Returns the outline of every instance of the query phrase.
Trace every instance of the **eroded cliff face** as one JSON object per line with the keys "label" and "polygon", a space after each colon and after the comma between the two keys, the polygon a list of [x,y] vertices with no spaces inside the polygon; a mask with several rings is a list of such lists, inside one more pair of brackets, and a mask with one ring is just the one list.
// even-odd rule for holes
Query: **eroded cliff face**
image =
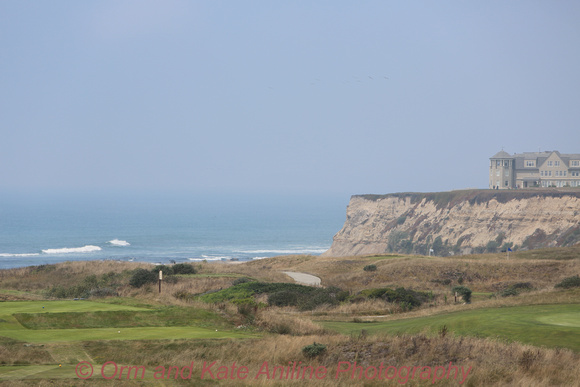
{"label": "eroded cliff face", "polygon": [[442,256],[450,255],[500,251],[509,247],[513,250],[557,246],[569,246],[580,242],[580,191],[513,191],[470,190],[435,193],[409,193],[385,195],[364,195],[352,197],[347,209],[347,219],[342,229],[335,236],[331,248],[323,256],[346,256],[390,253],[427,254],[431,248],[434,254]]}

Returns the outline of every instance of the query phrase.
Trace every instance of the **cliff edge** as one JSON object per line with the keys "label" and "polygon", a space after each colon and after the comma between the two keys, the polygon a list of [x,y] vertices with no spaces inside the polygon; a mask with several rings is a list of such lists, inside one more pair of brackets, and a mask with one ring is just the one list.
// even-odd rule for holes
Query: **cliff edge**
{"label": "cliff edge", "polygon": [[334,236],[332,246],[323,256],[345,256],[393,253],[418,254],[428,255],[431,249],[433,254],[441,256],[499,251],[509,249],[518,250],[557,246],[569,246],[580,242],[580,190],[466,190],[434,193],[399,193],[383,195],[353,195],[347,208],[347,219],[342,229]]}

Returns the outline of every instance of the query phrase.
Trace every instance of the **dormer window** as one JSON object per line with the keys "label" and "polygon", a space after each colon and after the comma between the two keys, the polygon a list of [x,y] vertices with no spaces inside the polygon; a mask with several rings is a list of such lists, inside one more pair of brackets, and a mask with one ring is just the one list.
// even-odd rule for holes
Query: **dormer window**
{"label": "dormer window", "polygon": [[526,160],[526,162],[525,166],[528,167],[535,167],[535,160]]}

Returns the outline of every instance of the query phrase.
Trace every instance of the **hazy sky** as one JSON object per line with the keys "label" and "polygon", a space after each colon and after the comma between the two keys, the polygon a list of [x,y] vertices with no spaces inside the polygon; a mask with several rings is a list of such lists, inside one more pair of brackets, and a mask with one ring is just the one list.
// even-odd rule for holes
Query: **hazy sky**
{"label": "hazy sky", "polygon": [[488,187],[488,159],[503,147],[508,153],[556,149],[564,153],[580,153],[580,3],[576,1],[172,1],[14,1],[0,1],[0,191],[76,190],[197,192],[202,193],[279,193],[342,195],[410,191],[437,191],[471,187]]}

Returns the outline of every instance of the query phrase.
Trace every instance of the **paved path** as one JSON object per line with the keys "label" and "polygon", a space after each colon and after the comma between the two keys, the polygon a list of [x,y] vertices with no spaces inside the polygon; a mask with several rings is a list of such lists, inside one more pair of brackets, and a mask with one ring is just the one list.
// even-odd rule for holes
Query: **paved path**
{"label": "paved path", "polygon": [[312,286],[320,286],[321,284],[321,279],[318,277],[309,274],[296,272],[292,272],[284,271],[283,273],[293,278],[296,282]]}

